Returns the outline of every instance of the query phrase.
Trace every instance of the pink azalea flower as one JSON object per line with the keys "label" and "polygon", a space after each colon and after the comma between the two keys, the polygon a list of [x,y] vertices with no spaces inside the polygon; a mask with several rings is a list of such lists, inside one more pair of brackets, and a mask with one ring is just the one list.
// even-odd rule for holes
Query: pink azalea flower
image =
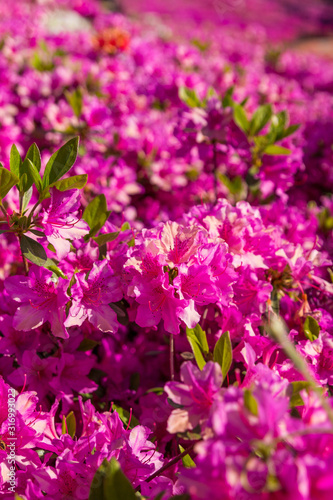
{"label": "pink azalea flower", "polygon": [[9,375],[8,379],[10,383],[17,387],[23,386],[26,378],[26,386],[36,391],[41,402],[50,390],[49,383],[51,382],[56,370],[59,359],[54,357],[49,357],[45,359],[41,359],[33,350],[26,350],[22,357],[21,366],[14,371],[13,373]]}
{"label": "pink azalea flower", "polygon": [[155,244],[160,251],[165,257],[167,262],[172,265],[177,265],[183,262],[187,262],[191,256],[195,254],[199,246],[199,239],[200,233],[198,228],[194,226],[188,227],[179,225],[175,222],[168,222],[164,225],[160,239],[155,240]]}
{"label": "pink azalea flower", "polygon": [[184,362],[181,368],[181,382],[168,382],[165,387],[165,391],[171,400],[182,407],[173,410],[168,420],[168,431],[171,433],[183,432],[194,429],[199,424],[205,424],[209,416],[209,413],[215,399],[221,391],[222,379],[221,367],[216,363],[212,362],[208,362],[201,371],[190,362]]}
{"label": "pink azalea flower", "polygon": [[78,212],[80,205],[80,191],[76,189],[62,192],[54,188],[50,188],[51,198],[49,206],[42,214],[40,222],[43,227],[48,242],[52,244],[55,249],[59,259],[64,258],[70,251],[70,240],[74,240],[82,237],[89,232],[89,227],[86,222],[79,218]]}
{"label": "pink azalea flower", "polygon": [[136,321],[139,326],[145,327],[158,325],[162,318],[164,322],[164,327],[167,332],[174,334],[179,333],[179,326],[182,319],[188,327],[192,328],[198,323],[200,316],[194,309],[193,304],[191,305],[188,301],[175,297],[175,288],[169,284],[169,278],[167,272],[162,279],[154,279],[148,283],[144,283],[134,288],[136,299],[139,304],[136,317]]}
{"label": "pink azalea flower", "polygon": [[59,360],[57,376],[53,378],[52,382],[50,384],[54,391],[68,395],[72,395],[73,391],[84,393],[88,393],[96,390],[97,386],[93,381],[88,378],[88,375],[95,363],[94,357],[90,358],[85,354],[79,352],[74,355],[66,353],[63,353]]}
{"label": "pink azalea flower", "polygon": [[67,338],[68,335],[64,326],[65,316],[65,306],[69,299],[65,289],[67,282],[60,277],[57,285],[52,279],[52,272],[41,267],[33,265],[30,269],[28,276],[11,276],[5,280],[5,288],[15,302],[19,303],[14,316],[13,325],[17,330],[29,331],[36,328],[49,321],[52,333],[58,337]]}
{"label": "pink azalea flower", "polygon": [[80,326],[86,319],[102,332],[116,332],[118,328],[117,318],[116,314],[109,305],[109,303],[121,300],[123,296],[118,278],[114,276],[113,272],[108,265],[107,261],[103,261],[95,263],[87,279],[85,279],[85,274],[79,272],[76,276],[76,282],[72,287],[72,305],[65,323],[65,327],[76,326]]}
{"label": "pink azalea flower", "polygon": [[212,282],[212,279],[210,275],[208,266],[203,266],[193,265],[189,267],[182,263],[178,268],[179,274],[173,281],[174,286],[178,289],[180,297],[184,299],[193,299],[196,304],[201,305],[205,305],[216,302],[217,298],[217,292]]}

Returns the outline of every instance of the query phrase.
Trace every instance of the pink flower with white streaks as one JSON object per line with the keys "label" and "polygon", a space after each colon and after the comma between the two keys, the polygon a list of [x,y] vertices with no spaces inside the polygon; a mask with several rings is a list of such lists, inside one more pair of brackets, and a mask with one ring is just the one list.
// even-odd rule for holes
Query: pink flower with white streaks
{"label": "pink flower with white streaks", "polygon": [[188,300],[192,299],[197,305],[205,305],[216,302],[217,296],[217,291],[212,281],[212,278],[209,273],[209,266],[203,266],[193,265],[189,267],[182,263],[178,268],[179,274],[173,281],[174,286],[178,289],[180,297]]}
{"label": "pink flower with white streaks", "polygon": [[87,279],[85,279],[85,273],[80,273],[76,274],[76,283],[71,287],[72,299],[72,304],[67,318],[65,322],[65,327],[76,326],[80,326],[86,319],[102,332],[116,332],[118,328],[117,315],[109,305],[109,303],[121,300],[123,296],[118,278],[114,276],[113,272],[106,261],[94,263]]}
{"label": "pink flower with white streaks", "polygon": [[186,262],[190,259],[190,257],[196,253],[199,246],[199,238],[201,233],[198,228],[194,226],[188,227],[177,224],[179,223],[169,221],[164,226],[160,238],[154,241],[156,246],[165,257],[167,262],[172,265],[172,264],[177,265],[181,263]]}
{"label": "pink flower with white streaks", "polygon": [[49,206],[42,214],[40,223],[43,227],[48,242],[52,244],[56,251],[58,259],[62,259],[67,256],[70,250],[70,240],[74,240],[82,237],[89,232],[89,227],[86,222],[79,218],[80,198],[80,191],[76,189],[62,192],[54,188],[50,188],[51,198]]}
{"label": "pink flower with white streaks", "polygon": [[168,420],[168,431],[171,433],[183,432],[194,429],[198,424],[203,425],[207,420],[214,401],[221,391],[222,379],[221,367],[216,363],[209,361],[201,371],[190,362],[183,363],[181,369],[181,382],[168,382],[165,386],[165,391],[170,399],[175,403],[182,407],[173,410]]}
{"label": "pink flower with white streaks", "polygon": [[176,298],[174,287],[169,284],[169,276],[166,272],[163,278],[154,279],[148,283],[144,283],[134,287],[134,292],[136,296],[136,300],[139,304],[136,317],[136,323],[142,327],[157,326],[163,318],[165,330],[170,333],[175,334],[179,333],[179,326],[182,319],[188,327],[193,328],[198,322],[201,316],[195,311],[193,301]]}
{"label": "pink flower with white streaks", "polygon": [[67,339],[68,335],[64,326],[65,316],[65,306],[69,299],[68,295],[65,291],[68,285],[66,281],[61,278],[58,279],[58,283],[53,282],[52,271],[34,265],[30,268],[28,276],[11,276],[5,280],[5,289],[12,299],[19,304],[16,310],[13,321],[13,327],[19,330],[28,331],[38,327],[49,321],[53,335]]}

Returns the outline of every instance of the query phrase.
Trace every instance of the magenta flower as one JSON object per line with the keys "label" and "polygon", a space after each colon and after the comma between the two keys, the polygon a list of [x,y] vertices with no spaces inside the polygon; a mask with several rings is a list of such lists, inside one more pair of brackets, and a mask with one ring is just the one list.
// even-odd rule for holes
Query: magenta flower
{"label": "magenta flower", "polygon": [[199,246],[199,239],[200,233],[198,228],[194,226],[190,227],[182,226],[174,222],[168,222],[164,225],[160,239],[155,240],[155,244],[160,251],[165,257],[167,262],[173,265],[177,265],[183,262],[187,262],[191,256],[195,254]]}
{"label": "magenta flower", "polygon": [[73,391],[84,393],[94,392],[98,386],[93,381],[88,378],[88,375],[95,363],[94,357],[89,357],[83,353],[79,352],[74,355],[66,353],[63,353],[60,358],[58,364],[57,374],[49,384],[55,394],[64,396],[62,400],[62,408],[64,412],[69,412],[70,404],[72,403]]}
{"label": "magenta flower", "polygon": [[48,208],[44,211],[40,222],[43,227],[48,242],[52,244],[55,249],[59,259],[64,258],[70,251],[70,240],[74,240],[82,237],[89,232],[89,227],[86,222],[79,218],[78,212],[80,205],[80,191],[75,189],[64,192],[59,191],[55,188],[50,189],[51,199]]}
{"label": "magenta flower", "polygon": [[109,305],[109,303],[121,300],[123,296],[118,278],[114,276],[113,272],[108,265],[107,261],[103,261],[95,263],[87,279],[85,279],[85,274],[79,272],[76,276],[76,282],[72,287],[71,291],[72,295],[72,304],[67,318],[65,322],[65,327],[76,326],[80,326],[86,319],[102,332],[116,332],[118,328],[117,318],[116,314]]}
{"label": "magenta flower", "polygon": [[178,269],[180,274],[173,280],[173,283],[178,290],[181,298],[186,299],[192,299],[197,305],[205,305],[216,302],[217,296],[217,292],[210,275],[208,266],[203,266],[193,265],[188,268],[185,264],[181,264]]}
{"label": "magenta flower", "polygon": [[200,316],[195,310],[191,302],[175,297],[175,288],[169,284],[169,278],[166,272],[163,278],[154,279],[148,283],[143,283],[133,289],[136,295],[136,299],[139,304],[136,317],[136,321],[139,326],[145,327],[158,325],[162,318],[164,322],[164,327],[167,332],[174,334],[179,333],[179,326],[182,319],[188,327],[192,328],[198,323]]}
{"label": "magenta flower", "polygon": [[49,357],[45,359],[41,359],[33,350],[26,350],[22,357],[21,366],[8,376],[10,383],[17,387],[23,386],[26,380],[27,387],[36,391],[41,402],[46,395],[47,395],[50,390],[49,383],[51,382],[56,370],[59,359],[54,357]]}
{"label": "magenta flower", "polygon": [[52,272],[41,267],[33,265],[30,269],[28,276],[11,276],[5,280],[5,288],[13,300],[19,304],[14,315],[13,326],[18,330],[28,331],[36,328],[49,321],[52,333],[57,337],[66,338],[68,337],[64,324],[65,318],[65,306],[69,299],[65,289],[67,282],[60,277],[57,284],[52,280]]}
{"label": "magenta flower", "polygon": [[222,376],[221,367],[216,363],[212,362],[208,362],[201,371],[190,362],[184,362],[181,368],[181,382],[168,382],[165,386],[165,391],[171,400],[182,407],[173,410],[168,420],[168,431],[171,433],[184,432],[195,428],[199,424],[203,426],[209,417],[209,413],[214,401],[220,392],[222,383]]}

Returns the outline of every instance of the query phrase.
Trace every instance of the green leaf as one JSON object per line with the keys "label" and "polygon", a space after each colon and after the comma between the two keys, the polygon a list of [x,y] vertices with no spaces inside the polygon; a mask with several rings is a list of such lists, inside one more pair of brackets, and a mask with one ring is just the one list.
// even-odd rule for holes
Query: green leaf
{"label": "green leaf", "polygon": [[82,91],[79,87],[72,92],[68,92],[70,91],[65,92],[65,96],[75,115],[78,119],[80,117],[82,113],[83,103],[83,98]]}
{"label": "green leaf", "polygon": [[43,188],[44,188],[54,183],[58,180],[69,171],[75,162],[78,151],[79,139],[80,138],[76,137],[70,140],[52,155],[47,164],[45,170],[43,178]]}
{"label": "green leaf", "polygon": [[187,335],[193,335],[196,340],[201,350],[204,354],[208,354],[209,352],[209,348],[207,340],[206,333],[204,332],[199,324],[198,324],[192,329],[188,329]]}
{"label": "green leaf", "polygon": [[312,342],[318,338],[320,332],[320,328],[317,321],[311,316],[307,316],[305,320],[304,325],[303,327],[305,336]]}
{"label": "green leaf", "polygon": [[[182,459],[183,466],[186,468],[195,468],[196,466],[195,462],[193,460],[190,456],[191,455],[185,455]],[[181,453],[182,453],[186,450],[180,445],[179,444],[179,449]]]}
{"label": "green leaf", "polygon": [[83,352],[89,351],[91,350],[98,345],[99,345],[99,342],[93,340],[88,338],[84,338],[77,349],[78,351]]}
{"label": "green leaf", "polygon": [[271,155],[288,155],[291,153],[290,149],[277,145],[269,145],[265,148],[264,153],[264,154]]}
{"label": "green leaf", "polygon": [[222,105],[224,108],[228,107],[232,107],[234,103],[232,97],[234,90],[234,86],[233,86],[229,88],[228,88],[224,95],[223,99],[222,100]]}
{"label": "green leaf", "polygon": [[244,394],[244,404],[247,409],[255,416],[258,416],[258,406],[257,401],[249,389],[245,389]]}
{"label": "green leaf", "polygon": [[28,158],[26,158],[23,163],[21,169],[22,173],[26,173],[27,174],[27,178],[28,184],[27,182],[28,190],[34,183],[39,193],[40,192],[42,191],[42,181],[38,170],[34,163]]}
{"label": "green leaf", "polygon": [[63,435],[67,433],[66,426],[66,419],[64,415],[63,414],[62,421],[62,435]]}
{"label": "green leaf", "polygon": [[283,137],[281,138],[285,138],[291,135],[300,128],[300,124],[293,124],[295,125],[290,125],[288,128],[283,131]]}
{"label": "green leaf", "polygon": [[223,379],[224,380],[230,368],[233,359],[232,352],[232,347],[228,330],[227,332],[223,333],[217,342],[214,348],[213,357],[214,361],[218,363],[221,367],[222,371]]}
{"label": "green leaf", "polygon": [[39,173],[41,166],[41,162],[39,150],[35,144],[30,147],[25,158],[23,162],[15,144],[13,144],[10,154],[10,170],[20,179],[19,188],[22,193],[28,191],[35,181],[36,186],[39,192],[41,189],[41,179]]}
{"label": "green leaf", "polygon": [[310,385],[311,384],[307,381],[295,381],[290,383],[287,389],[286,394],[290,399],[290,407],[293,408],[297,406],[303,406],[304,402],[300,394],[301,391],[305,389],[309,389]]}
{"label": "green leaf", "polygon": [[20,175],[20,179],[17,187],[21,193],[23,193],[29,189],[27,186],[28,186],[28,178],[27,173],[23,173],[21,174]]}
{"label": "green leaf", "polygon": [[109,242],[114,240],[119,236],[120,232],[118,231],[119,232],[108,233],[102,234],[96,237],[91,238],[100,246],[101,246]]}
{"label": "green leaf", "polygon": [[110,213],[107,209],[107,205],[105,196],[106,195],[102,194],[95,197],[88,205],[84,211],[83,216],[83,220],[85,220],[91,229],[88,236],[90,237],[97,233],[97,231],[101,229],[105,223]]}
{"label": "green leaf", "polygon": [[19,180],[19,179],[16,174],[15,174],[11,171],[8,170],[3,167],[0,167],[0,203],[1,205],[1,201],[7,194],[14,185],[18,184]]}
{"label": "green leaf", "polygon": [[178,94],[180,99],[191,108],[200,107],[202,107],[202,104],[194,89],[191,89],[187,87],[180,87],[179,90]]}
{"label": "green leaf", "polygon": [[234,103],[233,108],[233,117],[235,122],[237,126],[247,134],[249,130],[249,126],[250,126],[245,110],[240,104],[236,103]]}
{"label": "green leaf", "polygon": [[270,119],[272,117],[273,113],[272,108],[270,104],[265,104],[261,106],[254,112],[254,113],[250,122],[249,134],[252,136],[256,135],[263,129]]}
{"label": "green leaf", "polygon": [[73,438],[75,437],[76,429],[76,419],[74,414],[73,411],[69,411],[71,412],[67,415],[66,419],[68,434]]}
{"label": "green leaf", "polygon": [[11,148],[10,155],[10,171],[18,177],[20,176],[20,167],[22,163],[22,160],[18,150],[15,144],[13,144]]}
{"label": "green leaf", "polygon": [[126,221],[121,227],[121,232],[123,232],[127,230],[130,230],[131,228],[131,227],[128,221]]}
{"label": "green leaf", "polygon": [[30,261],[39,266],[45,267],[54,265],[54,262],[50,259],[48,259],[45,249],[42,245],[31,238],[21,234],[21,244],[20,242],[22,254]]}
{"label": "green leaf", "polygon": [[205,332],[203,332],[199,324],[193,329],[189,329],[191,328],[186,327],[186,332],[187,338],[191,346],[192,351],[196,360],[198,366],[201,371],[206,363],[203,353],[208,354],[209,350]]}
{"label": "green leaf", "polygon": [[[58,277],[60,277],[67,280],[69,279],[58,267],[56,264],[55,265],[51,259],[48,259],[48,261],[45,267],[51,271]],[[31,232],[33,232],[32,229]],[[51,263],[52,261],[52,265]]]}
{"label": "green leaf", "polygon": [[125,427],[127,427],[130,420],[130,424],[129,428],[132,429],[138,425],[139,425],[139,420],[138,422],[137,418],[132,415],[131,420],[130,419],[130,413],[126,410],[119,406],[115,404],[113,404],[113,408],[118,414],[123,423],[124,423]]}
{"label": "green leaf", "polygon": [[24,213],[31,199],[33,193],[33,189],[32,186],[23,194],[22,203],[22,212]]}
{"label": "green leaf", "polygon": [[59,180],[52,184],[51,187],[54,187],[63,192],[64,191],[72,189],[82,189],[86,184],[88,179],[88,175],[86,174],[82,174],[80,175],[73,176],[63,179]]}
{"label": "green leaf", "polygon": [[135,491],[130,482],[121,470],[119,462],[114,458],[109,462],[105,459],[97,471],[92,482],[89,495],[89,500],[138,500]]}
{"label": "green leaf", "polygon": [[36,168],[38,172],[40,171],[41,167],[41,157],[40,152],[36,144],[34,143],[33,143],[28,150],[25,159],[29,159]]}

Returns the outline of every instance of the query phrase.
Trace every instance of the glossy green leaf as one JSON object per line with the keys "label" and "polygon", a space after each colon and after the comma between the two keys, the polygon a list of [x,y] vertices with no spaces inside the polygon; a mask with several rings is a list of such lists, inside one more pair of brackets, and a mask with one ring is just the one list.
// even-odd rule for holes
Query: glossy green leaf
{"label": "glossy green leaf", "polygon": [[122,471],[119,462],[114,458],[109,462],[105,459],[97,471],[92,482],[89,495],[89,500],[139,500],[130,482]]}
{"label": "glossy green leaf", "polygon": [[232,107],[234,103],[232,97],[234,90],[234,86],[233,86],[228,89],[227,90],[224,95],[222,101],[222,105],[224,108],[228,107]]}
{"label": "glossy green leaf", "polygon": [[185,87],[180,87],[179,90],[178,94],[180,99],[190,107],[193,108],[198,107],[202,107],[202,104],[200,99],[197,95],[195,90]]}
{"label": "glossy green leaf", "polygon": [[29,159],[36,168],[38,172],[40,171],[41,167],[41,157],[40,152],[36,144],[34,142],[30,147],[26,155],[26,159]]}
{"label": "glossy green leaf", "polygon": [[79,139],[80,138],[76,137],[70,140],[52,155],[47,164],[45,170],[43,178],[43,188],[44,188],[56,182],[68,172],[74,164],[77,157],[78,151]]}
{"label": "glossy green leaf", "polygon": [[105,223],[110,213],[107,209],[107,205],[105,196],[106,195],[102,194],[95,197],[88,205],[84,211],[83,215],[83,219],[86,221],[90,228],[89,237],[90,237],[97,233],[97,231],[101,229]]}
{"label": "glossy green leaf", "polygon": [[66,417],[67,431],[67,433],[73,438],[74,438],[76,433],[76,420],[75,415],[72,410]]}
{"label": "glossy green leaf", "polygon": [[214,361],[218,363],[221,367],[223,377],[223,381],[224,380],[230,368],[232,361],[233,357],[232,352],[232,347],[228,330],[227,332],[223,333],[217,342],[214,348],[213,357]]}
{"label": "glossy green leaf", "polygon": [[81,342],[77,350],[81,352],[85,352],[90,351],[99,344],[99,342],[92,340],[94,339],[84,338]]}
{"label": "glossy green leaf", "polygon": [[86,184],[88,179],[88,175],[86,174],[82,174],[74,176],[73,176],[63,179],[57,181],[50,186],[54,187],[60,191],[66,191],[72,189],[82,189]]}
{"label": "glossy green leaf", "polygon": [[[51,271],[58,277],[60,277],[67,280],[69,279],[63,272],[56,264],[54,264],[52,260],[48,259],[48,261],[45,267]],[[52,265],[51,263],[52,261]]]}
{"label": "glossy green leaf", "polygon": [[258,405],[257,401],[250,390],[249,389],[245,389],[244,394],[244,404],[247,409],[255,416],[258,416]]}
{"label": "glossy green leaf", "polygon": [[300,124],[293,124],[295,125],[291,125],[286,129],[285,129],[283,133],[283,137],[281,138],[285,138],[293,134],[294,133],[300,128]]}
{"label": "glossy green leaf", "polygon": [[13,172],[8,170],[3,167],[0,167],[0,202],[1,204],[1,200],[5,197],[12,187],[18,183],[19,179]]}
{"label": "glossy green leaf", "polygon": [[120,233],[119,231],[117,232],[100,234],[99,236],[91,238],[100,246],[101,246],[116,239],[119,235]]}
{"label": "glossy green leaf", "polygon": [[82,91],[79,87],[72,92],[65,92],[65,96],[75,115],[78,119],[80,117],[82,113],[83,103],[83,98]]}
{"label": "glossy green leaf", "polygon": [[317,321],[311,316],[307,316],[305,320],[304,325],[303,327],[305,336],[312,342],[318,338],[320,332],[320,328]]}
{"label": "glossy green leaf", "polygon": [[205,332],[203,332],[199,324],[194,329],[186,328],[186,334],[199,369],[202,370],[206,363],[206,361],[204,357],[204,353],[208,353],[208,346]]}
{"label": "glossy green leaf", "polygon": [[249,130],[249,126],[250,126],[245,110],[240,104],[236,103],[234,103],[233,108],[233,114],[234,120],[237,126],[247,134]]}
{"label": "glossy green leaf", "polygon": [[21,194],[22,193],[23,193],[29,189],[28,184],[28,177],[27,173],[22,173],[21,175],[20,173],[20,177],[19,181],[18,186],[17,186]]}
{"label": "glossy green leaf", "polygon": [[193,336],[196,340],[199,346],[203,353],[208,354],[209,352],[209,348],[207,340],[206,333],[204,332],[199,324],[198,324],[192,329],[188,329],[187,335],[193,335]]}
{"label": "glossy green leaf", "polygon": [[254,113],[251,119],[249,129],[249,134],[252,136],[257,135],[265,126],[271,118],[273,113],[271,104],[265,104],[261,106],[254,112]]}
{"label": "glossy green leaf", "polygon": [[286,395],[290,398],[290,407],[293,408],[299,406],[303,406],[304,402],[300,394],[301,391],[305,389],[309,389],[310,385],[311,384],[307,381],[301,380],[303,381],[295,381],[290,383],[287,389]]}
{"label": "glossy green leaf", "polygon": [[22,212],[24,213],[31,199],[33,193],[33,189],[32,186],[23,194],[22,205]]}
{"label": "glossy green leaf", "polygon": [[22,160],[19,152],[15,144],[13,144],[11,148],[10,155],[10,171],[14,174],[19,178],[20,174],[20,167],[22,163]]}
{"label": "glossy green leaf", "polygon": [[28,185],[27,183],[28,189],[34,184],[39,192],[43,191],[42,190],[42,181],[38,170],[34,163],[28,158],[26,158],[23,163],[21,168],[23,173],[27,174]]}
{"label": "glossy green leaf", "polygon": [[131,227],[128,221],[126,221],[121,227],[121,232],[128,230],[132,229],[131,228]]}
{"label": "glossy green leaf", "polygon": [[[190,456],[191,455],[185,455],[182,459],[183,466],[186,468],[195,468],[196,466],[195,462],[193,460]],[[185,450],[180,444],[179,447],[180,453],[183,453]]]}
{"label": "glossy green leaf", "polygon": [[277,145],[269,145],[265,148],[264,153],[264,154],[269,155],[288,155],[291,153],[290,149]]}
{"label": "glossy green leaf", "polygon": [[21,250],[23,255],[30,261],[39,266],[45,267],[54,265],[54,262],[50,259],[48,259],[46,252],[43,246],[39,243],[31,238],[25,235],[21,235]]}

